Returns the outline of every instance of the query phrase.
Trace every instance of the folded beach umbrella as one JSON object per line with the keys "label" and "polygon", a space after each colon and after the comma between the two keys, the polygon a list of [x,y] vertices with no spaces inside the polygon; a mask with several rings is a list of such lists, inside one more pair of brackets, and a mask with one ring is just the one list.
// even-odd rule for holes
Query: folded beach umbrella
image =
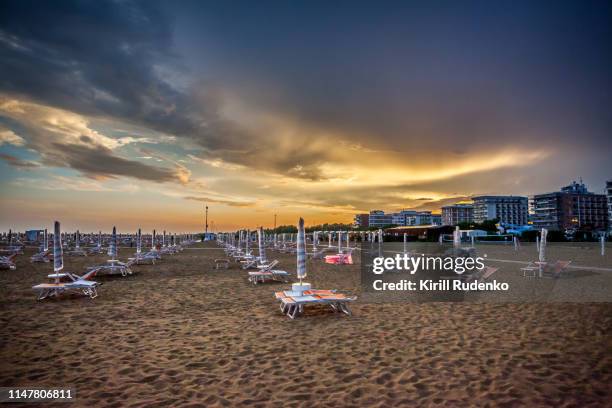
{"label": "folded beach umbrella", "polygon": [[166,232],[167,231],[163,230],[162,241],[162,247],[166,247]]}
{"label": "folded beach umbrella", "polygon": [[455,248],[459,248],[461,244],[461,238],[459,226],[456,226],[455,230],[453,232],[453,245]]}
{"label": "folded beach umbrella", "polygon": [[75,248],[78,249],[80,248],[80,234],[79,230],[76,231],[75,244]]}
{"label": "folded beach umbrella", "polygon": [[297,238],[297,276],[300,281],[300,285],[302,284],[302,280],[307,276],[306,269],[306,249],[305,238],[304,221],[302,217],[299,220]]}
{"label": "folded beach umbrella", "polygon": [[247,230],[246,233],[245,254],[248,255],[250,251],[250,240],[251,236],[250,234],[250,230]]}
{"label": "folded beach umbrella", "polygon": [[156,251],[156,244],[155,246],[156,238],[156,230],[154,229],[152,234],[151,243],[151,247],[152,251]]}
{"label": "folded beach umbrella", "polygon": [[332,235],[331,231],[328,231],[328,247],[331,248],[332,246]]}
{"label": "folded beach umbrella", "polygon": [[541,236],[539,248],[539,253],[538,257],[540,262],[545,262],[545,252],[547,241],[547,229],[543,228],[542,228],[541,232]]}
{"label": "folded beach umbrella", "polygon": [[49,248],[48,241],[48,234],[47,229],[44,230],[43,243],[43,251],[47,252]]}
{"label": "folded beach umbrella", "polygon": [[403,233],[403,253],[406,254],[407,252],[407,233]]}
{"label": "folded beach umbrella", "polygon": [[11,247],[12,245],[12,231],[13,230],[9,229],[8,238],[8,246]]}
{"label": "folded beach umbrella", "polygon": [[102,240],[101,231],[99,231],[98,238],[97,246],[99,250],[102,246]]}
{"label": "folded beach umbrella", "polygon": [[140,254],[142,249],[141,238],[141,230],[139,227],[136,238],[137,250],[137,254]]}
{"label": "folded beach umbrella", "polygon": [[114,261],[117,257],[117,239],[116,228],[114,225],[112,233],[109,247],[108,252],[108,254]]}
{"label": "folded beach umbrella", "polygon": [[54,226],[54,246],[53,244],[54,261],[55,283],[59,283],[59,277],[58,273],[63,269],[63,249],[62,245],[60,225],[59,221],[55,221]]}
{"label": "folded beach umbrella", "polygon": [[266,261],[266,257],[264,245],[264,234],[263,227],[260,227],[258,231],[258,240],[259,252],[260,262],[263,263]]}

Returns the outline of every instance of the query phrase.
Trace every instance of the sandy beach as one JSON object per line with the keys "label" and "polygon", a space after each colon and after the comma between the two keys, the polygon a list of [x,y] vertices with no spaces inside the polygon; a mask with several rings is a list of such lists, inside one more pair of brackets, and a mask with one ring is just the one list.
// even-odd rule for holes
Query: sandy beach
{"label": "sandy beach", "polygon": [[[330,313],[324,309],[311,311],[294,321],[281,314],[273,293],[289,286],[279,283],[253,286],[235,262],[228,270],[213,270],[213,259],[225,256],[213,243],[198,244],[155,265],[133,266],[134,275],[124,278],[105,278],[97,299],[75,297],[38,302],[30,286],[44,281],[52,265],[29,263],[32,248],[18,258],[16,271],[0,271],[0,317],[3,328],[0,335],[0,386],[70,386],[76,389],[77,399],[73,406],[117,407],[218,406],[381,406],[510,406],[600,407],[612,405],[612,303],[497,304],[437,303],[416,304],[354,302],[351,317]],[[308,279],[315,288],[336,289],[360,296],[360,265],[336,266],[308,260]],[[65,257],[66,270],[81,274],[87,266],[104,262],[107,256],[90,256],[85,258]],[[295,274],[295,255],[272,253],[280,262],[280,268]],[[120,248],[120,259],[130,257],[133,250]]]}

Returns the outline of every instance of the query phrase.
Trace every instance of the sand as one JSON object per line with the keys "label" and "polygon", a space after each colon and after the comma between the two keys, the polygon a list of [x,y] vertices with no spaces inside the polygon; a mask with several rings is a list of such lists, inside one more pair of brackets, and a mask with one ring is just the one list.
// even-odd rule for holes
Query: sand
{"label": "sand", "polygon": [[[167,256],[157,265],[134,266],[134,276],[103,279],[98,299],[68,298],[38,302],[29,287],[44,280],[52,264],[29,264],[30,250],[18,258],[16,271],[0,271],[0,362],[0,386],[73,386],[78,398],[71,406],[119,407],[216,406],[454,406],[610,406],[612,402],[612,303],[500,304],[432,303],[423,304],[354,302],[352,317],[317,309],[294,321],[281,314],[273,293],[289,286],[284,284],[249,285],[246,273],[233,264],[229,270],[214,270],[212,260],[222,256],[222,252],[199,244],[177,255]],[[308,264],[309,280],[316,288],[337,289],[360,296],[360,265],[334,266],[311,260]],[[66,270],[76,272],[105,260],[105,255],[82,258],[66,258]],[[295,255],[274,254],[283,269],[294,272]],[[134,251],[120,248],[120,258],[125,258]]]}

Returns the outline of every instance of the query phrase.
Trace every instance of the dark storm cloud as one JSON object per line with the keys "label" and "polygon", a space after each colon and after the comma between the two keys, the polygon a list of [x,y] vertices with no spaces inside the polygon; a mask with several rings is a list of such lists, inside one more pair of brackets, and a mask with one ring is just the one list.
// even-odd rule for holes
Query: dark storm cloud
{"label": "dark storm cloud", "polygon": [[[415,146],[434,152],[438,149],[466,152],[511,145],[527,148],[549,146],[570,150],[576,139],[598,152],[612,148],[610,120],[612,55],[609,50],[612,33],[612,5],[602,2],[511,3],[472,2],[305,3],[271,2],[252,7],[249,2],[198,2],[4,1],[0,7],[0,91],[84,114],[106,116],[192,140],[202,147],[201,155],[308,180],[324,180],[319,166],[330,158],[326,149],[312,149],[302,138],[281,149],[274,139],[240,126],[221,115],[223,89],[232,89],[247,105],[288,116],[296,123],[349,134],[362,144],[409,152]],[[209,78],[182,86],[175,77]]]}
{"label": "dark storm cloud", "polygon": [[49,152],[45,155],[44,163],[48,165],[57,166],[64,166],[75,169],[92,178],[113,178],[119,176],[127,176],[157,182],[176,181],[178,177],[175,170],[151,166],[135,161],[129,160],[113,155],[112,150],[99,146],[91,147],[83,145],[71,144],[55,144],[56,149],[53,153]]}

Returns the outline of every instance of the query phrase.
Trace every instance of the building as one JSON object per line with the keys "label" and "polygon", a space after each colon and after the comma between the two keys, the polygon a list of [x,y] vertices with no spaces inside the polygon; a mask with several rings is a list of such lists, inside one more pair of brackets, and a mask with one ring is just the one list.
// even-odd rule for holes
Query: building
{"label": "building", "polygon": [[595,194],[588,191],[585,184],[574,182],[568,186],[561,188],[561,191],[534,195],[534,214],[533,223],[536,228],[546,228],[550,230],[568,231],[587,230],[593,231],[606,229],[608,225],[608,198],[603,194]]}
{"label": "building", "polygon": [[431,217],[432,219],[431,211],[402,210],[398,213],[391,214],[392,218],[392,225],[403,226],[430,225],[432,225]]}
{"label": "building", "polygon": [[442,225],[442,215],[440,214],[431,214],[431,225],[435,225],[437,226]]}
{"label": "building", "polygon": [[369,214],[356,214],[354,217],[354,226],[357,228],[365,228],[369,227]]}
{"label": "building", "polygon": [[460,203],[456,204],[442,207],[442,225],[456,225],[463,222],[473,222],[473,204],[463,204]]}
{"label": "building", "polygon": [[515,196],[490,196],[480,196],[472,197],[473,203],[473,214],[474,222],[481,223],[487,220],[492,220],[496,219],[502,224],[525,225],[528,221],[528,201],[527,197]]}
{"label": "building", "polygon": [[381,210],[372,210],[369,214],[369,227],[384,227],[393,224],[393,219],[392,214],[386,214]]}
{"label": "building", "polygon": [[608,228],[610,233],[612,233],[612,179],[606,182],[606,194],[607,198],[608,214]]}

